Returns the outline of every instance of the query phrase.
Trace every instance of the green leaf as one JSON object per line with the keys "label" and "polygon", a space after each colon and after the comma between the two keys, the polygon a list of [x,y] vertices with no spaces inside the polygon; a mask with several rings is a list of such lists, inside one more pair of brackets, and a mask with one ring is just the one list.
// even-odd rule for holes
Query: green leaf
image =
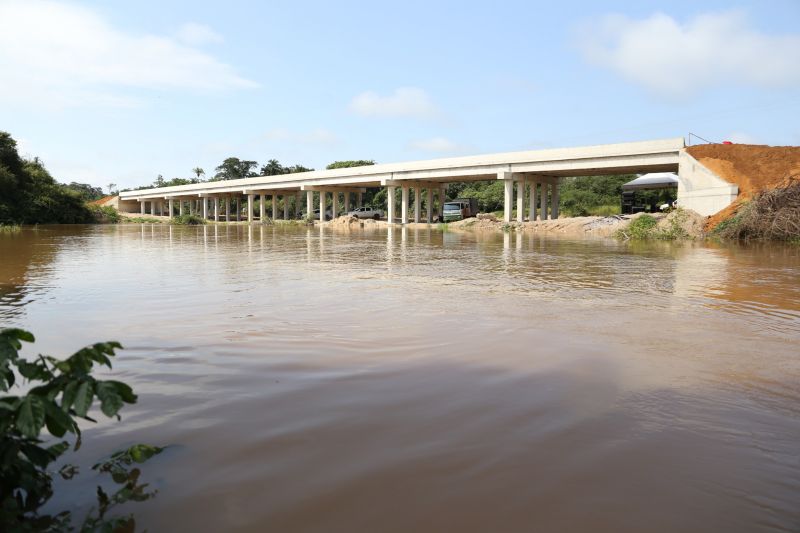
{"label": "green leaf", "polygon": [[23,341],[31,343],[35,341],[33,334],[25,330],[17,328],[7,328],[0,330],[0,337],[9,337]]}
{"label": "green leaf", "polygon": [[44,402],[46,417],[45,421],[48,431],[53,435],[57,437],[61,437],[68,431],[73,432],[74,433],[76,425],[72,418],[53,402],[49,401],[50,402]]}
{"label": "green leaf", "polygon": [[159,454],[163,451],[163,448],[142,444],[138,444],[129,448],[128,452],[133,460],[138,463],[143,463],[153,456]]}
{"label": "green leaf", "polygon": [[92,404],[94,396],[94,384],[87,380],[88,381],[83,381],[77,389],[74,404],[74,408],[77,415],[82,417],[86,417],[88,411]]}
{"label": "green leaf", "polygon": [[26,396],[21,403],[17,411],[17,415],[16,424],[22,434],[29,438],[37,438],[45,421],[45,409],[39,398],[32,396]]}
{"label": "green leaf", "polygon": [[128,385],[122,382],[111,380],[109,380],[104,382],[113,385],[116,390],[117,394],[119,394],[125,403],[133,404],[137,402],[137,395],[133,393],[132,388]]}
{"label": "green leaf", "polygon": [[76,381],[70,381],[65,387],[62,396],[61,402],[61,406],[62,410],[67,411],[71,408],[75,400],[77,392],[80,382]]}
{"label": "green leaf", "polygon": [[118,394],[115,386],[107,382],[98,382],[96,385],[96,393],[101,401],[101,409],[104,414],[109,417],[116,415],[123,405],[122,397]]}
{"label": "green leaf", "polygon": [[55,460],[56,456],[49,452],[48,450],[34,444],[25,443],[21,445],[20,450],[32,463],[40,468],[46,468],[51,462]]}

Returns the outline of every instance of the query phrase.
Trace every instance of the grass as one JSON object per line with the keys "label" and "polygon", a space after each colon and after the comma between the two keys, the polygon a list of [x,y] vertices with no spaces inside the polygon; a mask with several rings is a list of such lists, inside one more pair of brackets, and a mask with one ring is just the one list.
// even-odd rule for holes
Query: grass
{"label": "grass", "polygon": [[88,204],[87,206],[92,213],[97,223],[119,223],[122,218],[117,209],[112,206],[102,206],[95,204]]}
{"label": "grass", "polygon": [[444,232],[449,231],[449,227],[448,223],[438,223],[437,225],[437,229]]}
{"label": "grass", "polygon": [[13,233],[17,233],[21,231],[21,226],[14,224],[7,225],[5,224],[0,224],[0,233],[11,234]]}
{"label": "grass", "polygon": [[621,209],[620,205],[599,205],[601,206],[592,207],[587,210],[590,217],[591,216],[606,216],[617,215],[621,213]]}
{"label": "grass", "polygon": [[667,241],[684,239],[690,237],[682,225],[687,219],[688,215],[685,211],[679,208],[673,213],[671,217],[667,220],[668,224],[659,228],[657,219],[651,215],[643,214],[636,218],[625,228],[618,230],[614,235],[617,239],[624,240],[663,240]]}

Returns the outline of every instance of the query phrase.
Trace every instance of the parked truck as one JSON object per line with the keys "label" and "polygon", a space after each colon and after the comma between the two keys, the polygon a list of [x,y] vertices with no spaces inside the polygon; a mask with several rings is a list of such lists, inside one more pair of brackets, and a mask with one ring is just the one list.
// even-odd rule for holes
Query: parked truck
{"label": "parked truck", "polygon": [[443,210],[443,221],[448,222],[460,220],[473,217],[478,213],[477,198],[457,198],[457,199],[450,201],[444,203]]}

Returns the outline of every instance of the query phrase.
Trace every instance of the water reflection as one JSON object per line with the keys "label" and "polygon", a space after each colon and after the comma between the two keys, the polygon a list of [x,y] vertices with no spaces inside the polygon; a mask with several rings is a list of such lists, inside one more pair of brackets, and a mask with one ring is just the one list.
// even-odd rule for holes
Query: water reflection
{"label": "water reflection", "polygon": [[[0,239],[0,288],[16,296],[0,300],[2,321],[35,330],[40,351],[62,353],[109,334],[127,346],[114,369],[140,393],[141,401],[120,424],[104,423],[92,429],[86,454],[93,458],[132,440],[177,444],[174,454],[157,460],[161,495],[137,513],[149,530],[330,531],[588,531],[744,531],[797,529],[800,469],[796,442],[800,431],[800,366],[796,349],[800,334],[799,251],[664,243],[633,245],[613,241],[555,239],[528,233],[472,233],[396,227],[346,231],[318,227],[145,225],[59,228]],[[82,489],[94,490],[89,478],[57,503],[79,507]]]}

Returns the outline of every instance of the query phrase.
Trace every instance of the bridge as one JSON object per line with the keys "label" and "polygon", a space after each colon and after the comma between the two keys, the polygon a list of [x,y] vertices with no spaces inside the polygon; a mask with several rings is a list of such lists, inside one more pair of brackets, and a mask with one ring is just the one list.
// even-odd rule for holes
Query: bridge
{"label": "bridge", "polygon": [[[511,223],[515,204],[517,221],[558,218],[559,182],[563,177],[658,172],[675,172],[679,174],[678,203],[705,215],[713,214],[728,205],[735,198],[738,191],[735,186],[721,180],[686,153],[683,138],[579,147],[502,153],[416,161],[209,182],[124,192],[120,193],[120,209],[124,211],[157,214],[184,214],[184,208],[207,219],[231,221],[231,204],[235,204],[235,221],[240,217],[239,203],[246,199],[248,206],[246,219],[251,222],[256,218],[265,219],[268,206],[267,197],[271,199],[270,214],[273,219],[289,219],[289,198],[295,196],[295,218],[301,207],[304,194],[306,214],[313,212],[316,199],[320,219],[324,220],[329,194],[332,199],[333,213],[338,213],[341,199],[346,212],[353,205],[360,206],[366,188],[383,187],[387,189],[387,220],[391,223],[410,223],[409,191],[414,190],[413,222],[422,222],[422,202],[425,202],[425,222],[432,222],[435,195],[440,211],[445,197],[445,188],[448,183],[501,179],[504,184],[504,220]],[[399,188],[401,197],[399,219],[396,210],[396,196]],[[277,211],[278,197],[284,198],[282,214]],[[259,200],[259,214],[254,213],[254,200]]]}

